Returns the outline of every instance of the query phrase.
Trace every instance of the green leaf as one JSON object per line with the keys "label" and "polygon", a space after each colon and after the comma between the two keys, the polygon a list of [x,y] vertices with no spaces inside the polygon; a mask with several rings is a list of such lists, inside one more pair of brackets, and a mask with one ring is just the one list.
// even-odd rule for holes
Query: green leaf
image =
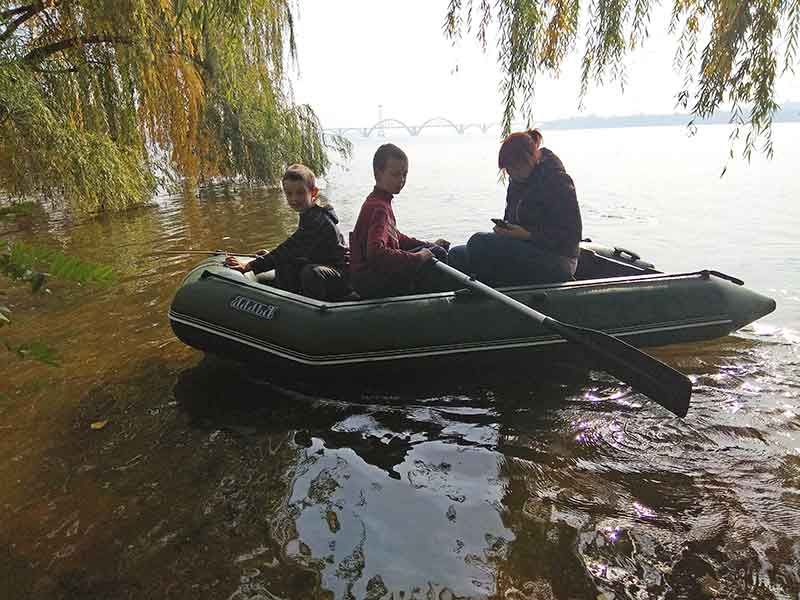
{"label": "green leaf", "polygon": [[177,26],[181,20],[185,9],[187,4],[187,0],[176,0],[175,13],[176,13],[175,22],[175,26]]}
{"label": "green leaf", "polygon": [[17,347],[12,349],[21,359],[31,359],[53,366],[60,366],[60,360],[55,351],[40,341],[32,341],[34,342],[25,343]]}

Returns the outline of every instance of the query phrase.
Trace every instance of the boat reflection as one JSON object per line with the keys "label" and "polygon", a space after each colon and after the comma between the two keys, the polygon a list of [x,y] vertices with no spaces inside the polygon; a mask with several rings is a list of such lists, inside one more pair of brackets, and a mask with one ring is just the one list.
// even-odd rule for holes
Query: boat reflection
{"label": "boat reflection", "polygon": [[[554,408],[569,400],[586,403],[582,386],[551,378],[534,385],[528,376],[488,381],[468,386],[444,379],[410,381],[392,391],[352,385],[330,389],[326,397],[283,387],[254,377],[243,368],[208,358],[180,376],[174,396],[194,427],[226,431],[263,447],[265,437],[295,446],[299,455],[296,464],[287,464],[291,486],[282,515],[291,516],[291,524],[271,527],[266,545],[278,545],[285,560],[318,573],[321,588],[338,597],[400,598],[417,590],[421,597],[489,597],[499,589],[527,594],[532,589],[550,589],[556,569],[574,571],[569,590],[587,590],[592,588],[576,555],[571,565],[563,565],[564,545],[576,544],[576,531],[566,525],[541,521],[540,526],[518,530],[517,487],[510,464],[561,461],[558,436],[551,436],[546,447],[539,447],[520,431],[551,428]],[[537,556],[561,557],[555,562],[543,561],[539,580],[524,574],[531,569],[526,558],[535,546]],[[248,578],[247,591],[255,590],[253,578]],[[506,458],[505,452],[526,458]],[[272,458],[264,456],[265,469]]]}
{"label": "boat reflection", "polygon": [[687,562],[669,550],[684,541],[687,522],[695,523],[701,537],[707,516],[697,516],[699,498],[710,515],[726,512],[725,499],[708,495],[718,478],[704,459],[719,443],[720,432],[697,428],[710,415],[719,413],[720,392],[737,388],[737,374],[764,368],[761,342],[729,337],[718,343],[658,351],[659,357],[690,371],[698,388],[695,420],[671,418],[658,406],[599,371],[542,375],[531,369],[472,372],[468,383],[461,372],[437,372],[392,379],[390,386],[379,381],[326,383],[271,381],[261,371],[209,358],[181,374],[173,392],[190,428],[227,434],[249,465],[249,478],[237,477],[228,494],[263,507],[264,529],[254,521],[247,535],[254,548],[235,559],[243,575],[237,598],[281,589],[274,567],[265,567],[257,548],[272,548],[276,563],[298,575],[291,592],[313,598],[515,598],[576,598],[611,593],[628,598],[645,589],[657,594],[693,588],[687,583],[706,576],[705,564]]}

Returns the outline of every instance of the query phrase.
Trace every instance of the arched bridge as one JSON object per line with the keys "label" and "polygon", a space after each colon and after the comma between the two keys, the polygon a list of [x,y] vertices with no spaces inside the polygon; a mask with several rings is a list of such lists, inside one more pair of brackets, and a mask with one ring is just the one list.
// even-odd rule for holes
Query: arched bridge
{"label": "arched bridge", "polygon": [[386,129],[399,129],[407,131],[412,136],[416,136],[423,130],[427,128],[453,128],[458,134],[462,134],[466,131],[472,128],[478,129],[485,134],[490,128],[499,127],[501,123],[481,123],[477,122],[467,123],[457,123],[444,117],[433,117],[425,121],[418,125],[410,125],[398,119],[391,118],[381,119],[370,127],[349,127],[325,129],[325,131],[339,135],[345,135],[351,132],[355,132],[363,137],[369,137],[375,132],[381,132]]}

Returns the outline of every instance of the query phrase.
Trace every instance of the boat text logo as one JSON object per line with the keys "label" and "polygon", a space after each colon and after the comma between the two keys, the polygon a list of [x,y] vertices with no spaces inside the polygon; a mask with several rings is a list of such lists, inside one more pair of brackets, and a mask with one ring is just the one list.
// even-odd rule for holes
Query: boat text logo
{"label": "boat text logo", "polygon": [[277,307],[272,305],[264,304],[242,296],[236,296],[231,301],[229,306],[234,309],[251,314],[260,318],[271,320],[276,317]]}

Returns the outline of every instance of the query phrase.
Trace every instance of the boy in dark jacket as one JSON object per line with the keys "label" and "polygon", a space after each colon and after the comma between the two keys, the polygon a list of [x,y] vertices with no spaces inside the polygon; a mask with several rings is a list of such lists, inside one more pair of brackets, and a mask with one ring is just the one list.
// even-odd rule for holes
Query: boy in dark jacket
{"label": "boy in dark jacket", "polygon": [[373,159],[373,167],[376,184],[374,189],[364,202],[354,229],[350,234],[351,263],[350,268],[351,282],[355,290],[362,298],[383,297],[449,289],[448,285],[432,267],[430,260],[435,257],[446,261],[448,242],[440,238],[434,243],[423,241],[406,235],[398,231],[391,203],[393,196],[401,191],[405,184],[408,171],[408,159],[404,152],[394,144],[384,144],[378,148]]}
{"label": "boy in dark jacket", "polygon": [[338,219],[332,207],[318,202],[314,174],[306,165],[297,164],[289,166],[282,178],[282,186],[288,205],[300,214],[298,230],[273,250],[262,255],[247,263],[242,263],[234,257],[226,258],[226,265],[243,273],[251,271],[256,274],[275,269],[277,287],[321,300],[334,300],[347,294],[347,266],[349,254],[337,225]]}

